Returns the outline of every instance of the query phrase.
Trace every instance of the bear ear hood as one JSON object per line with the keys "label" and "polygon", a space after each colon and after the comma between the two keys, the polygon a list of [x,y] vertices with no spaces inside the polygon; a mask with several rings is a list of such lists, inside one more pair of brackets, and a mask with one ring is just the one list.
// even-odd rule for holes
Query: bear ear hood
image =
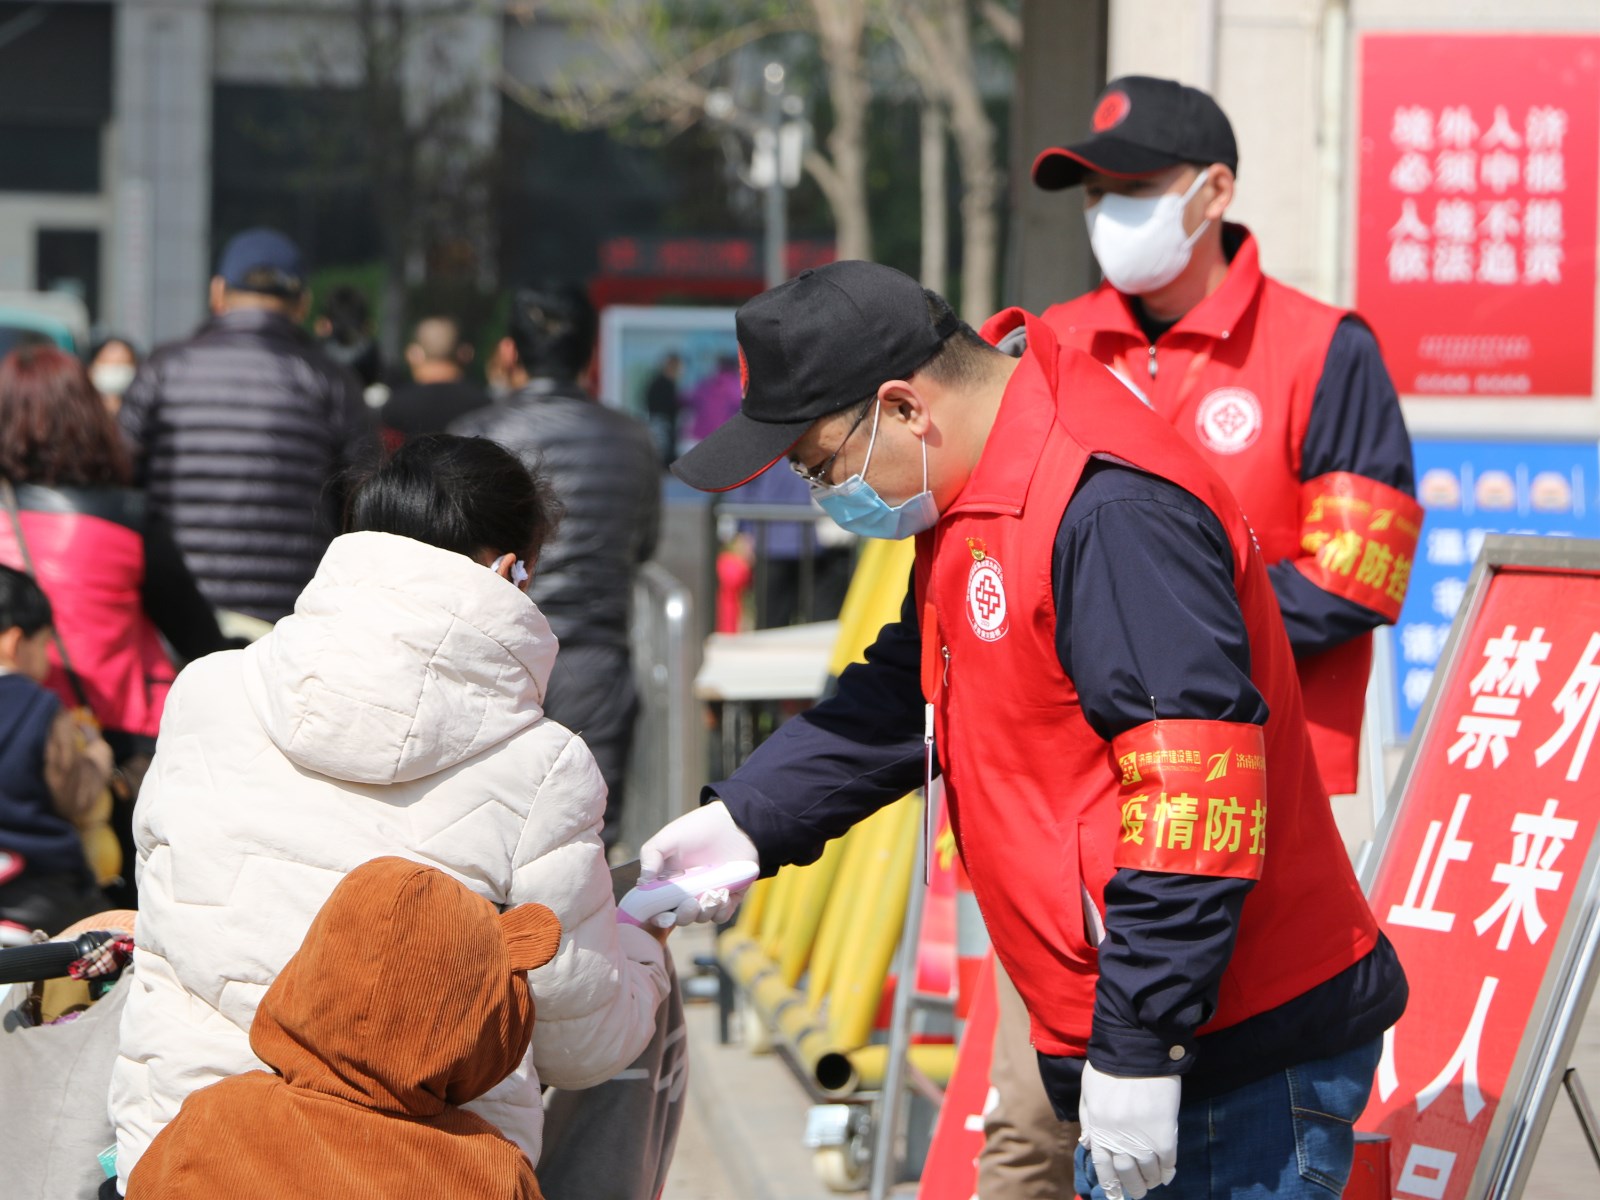
{"label": "bear ear hood", "polygon": [[535,1010],[525,974],[553,958],[562,936],[558,918],[542,905],[522,905],[504,914],[439,870],[400,858],[380,858],[356,868],[338,885],[313,922],[302,944],[264,996],[251,1029],[251,1048],[290,1085],[392,1115],[427,1118],[482,1096],[519,1066],[532,1036]]}
{"label": "bear ear hood", "polygon": [[517,587],[465,556],[392,534],[360,532],[335,539],[291,614],[245,652],[243,674],[247,699],[269,738],[295,764],[321,775],[358,784],[382,785],[423,779],[457,765],[538,722],[558,643],[541,611]]}

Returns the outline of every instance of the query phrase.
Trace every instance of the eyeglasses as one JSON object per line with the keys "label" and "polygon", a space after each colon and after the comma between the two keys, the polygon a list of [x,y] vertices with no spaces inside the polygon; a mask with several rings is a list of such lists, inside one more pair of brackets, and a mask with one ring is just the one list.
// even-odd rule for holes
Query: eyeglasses
{"label": "eyeglasses", "polygon": [[828,475],[834,463],[850,438],[863,422],[877,399],[874,395],[862,408],[833,453],[816,468],[808,468],[801,462],[791,459],[788,464],[791,470],[813,488],[825,488],[829,486]]}

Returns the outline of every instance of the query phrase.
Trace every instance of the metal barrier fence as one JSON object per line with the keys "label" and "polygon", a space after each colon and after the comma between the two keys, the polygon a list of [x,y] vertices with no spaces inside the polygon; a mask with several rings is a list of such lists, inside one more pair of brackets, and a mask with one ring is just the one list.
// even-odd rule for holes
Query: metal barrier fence
{"label": "metal barrier fence", "polygon": [[636,576],[633,601],[632,654],[640,704],[627,780],[627,792],[622,818],[622,840],[635,851],[647,837],[696,804],[699,787],[705,782],[705,732],[692,691],[702,652],[689,589],[659,564],[645,563]]}
{"label": "metal barrier fence", "polygon": [[[837,529],[821,510],[811,505],[720,500],[715,507],[718,541],[725,544],[742,525],[749,533],[754,553],[752,588],[756,629],[828,619],[835,617],[848,577],[847,565],[843,575],[829,574],[829,556],[852,545],[850,538],[840,541]],[[785,619],[769,611],[773,595],[772,583],[794,590],[794,599]],[[797,541],[792,554],[774,554],[771,542],[793,536]]]}

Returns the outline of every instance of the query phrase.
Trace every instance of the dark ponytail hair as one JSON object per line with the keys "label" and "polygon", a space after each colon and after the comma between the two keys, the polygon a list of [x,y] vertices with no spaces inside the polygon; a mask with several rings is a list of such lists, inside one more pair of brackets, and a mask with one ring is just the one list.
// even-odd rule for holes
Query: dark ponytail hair
{"label": "dark ponytail hair", "polygon": [[403,536],[476,559],[486,553],[515,553],[532,567],[559,520],[561,507],[547,478],[497,443],[483,438],[436,434],[409,439],[392,457],[354,482],[345,509],[343,532],[373,531]]}

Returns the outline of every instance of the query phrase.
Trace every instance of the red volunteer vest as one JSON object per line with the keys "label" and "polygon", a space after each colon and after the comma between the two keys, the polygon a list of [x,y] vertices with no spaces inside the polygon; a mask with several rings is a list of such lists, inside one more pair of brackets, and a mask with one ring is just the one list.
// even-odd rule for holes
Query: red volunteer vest
{"label": "red volunteer vest", "polygon": [[[985,327],[991,341],[1026,320],[1029,347],[1008,388],[982,458],[956,503],[917,544],[916,588],[924,639],[922,686],[931,705],[954,832],[997,953],[1028,1003],[1037,1048],[1052,1055],[1084,1055],[1091,1029],[1103,888],[1118,866],[1259,878],[1245,903],[1234,954],[1221,983],[1217,1013],[1203,1032],[1223,1028],[1297,997],[1360,959],[1376,944],[1376,926],[1340,845],[1306,732],[1291,653],[1268,578],[1239,508],[1219,478],[1160,420],[1087,355],[1061,346],[1043,323],[1012,309]],[[1266,728],[1220,722],[1154,721],[1107,743],[1087,725],[1076,690],[1057,660],[1051,566],[1059,522],[1092,453],[1118,458],[1187,489],[1216,513],[1235,549],[1234,578],[1250,639],[1253,679],[1271,708]]]}
{"label": "red volunteer vest", "polygon": [[[26,486],[18,489],[23,530],[40,583],[52,605],[56,631],[66,646],[95,718],[104,729],[155,737],[164,703],[176,672],[155,627],[143,611],[141,593],[145,571],[144,542],[139,532],[113,520],[73,510],[72,492]],[[70,708],[80,704],[63,671],[54,644],[49,651],[54,668],[45,683]],[[24,569],[10,521],[0,516],[0,563]]]}
{"label": "red volunteer vest", "polygon": [[[1043,317],[1064,344],[1083,350],[1123,375],[1229,485],[1248,519],[1266,563],[1290,559],[1321,587],[1396,618],[1409,576],[1420,512],[1408,496],[1363,477],[1339,472],[1301,483],[1301,451],[1317,386],[1335,329],[1349,311],[1331,307],[1263,275],[1256,244],[1246,229],[1230,226],[1243,236],[1223,284],[1151,346],[1122,294],[1105,284],[1083,297],[1049,308]],[[1297,663],[1317,760],[1326,790],[1337,795],[1355,791],[1364,701],[1372,654],[1369,634]],[[1391,525],[1374,540],[1363,523],[1326,520],[1328,501],[1345,511],[1354,504],[1369,521],[1373,512],[1399,513],[1409,531]],[[1371,539],[1382,547],[1363,573],[1360,550]]]}

